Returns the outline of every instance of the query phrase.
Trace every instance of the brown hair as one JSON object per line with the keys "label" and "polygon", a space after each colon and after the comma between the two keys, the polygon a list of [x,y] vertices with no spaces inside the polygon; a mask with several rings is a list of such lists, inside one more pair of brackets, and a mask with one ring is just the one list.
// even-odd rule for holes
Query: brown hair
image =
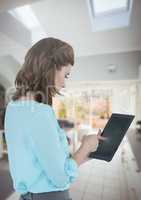
{"label": "brown hair", "polygon": [[[51,105],[52,105],[52,98],[56,93],[60,94],[59,93],[55,87],[54,83],[55,79],[55,74],[56,70],[61,70],[62,66],[66,66],[70,64],[73,65],[74,63],[74,54],[73,49],[70,45],[65,42],[58,39],[52,38],[46,38],[39,41],[34,45],[31,48],[27,53],[25,57],[25,61],[22,67],[18,73],[15,82],[16,90],[12,98],[14,100],[18,100],[21,96],[26,95],[28,91],[36,93],[35,94],[35,100],[39,102],[47,103]],[[42,98],[44,95],[45,99]]]}

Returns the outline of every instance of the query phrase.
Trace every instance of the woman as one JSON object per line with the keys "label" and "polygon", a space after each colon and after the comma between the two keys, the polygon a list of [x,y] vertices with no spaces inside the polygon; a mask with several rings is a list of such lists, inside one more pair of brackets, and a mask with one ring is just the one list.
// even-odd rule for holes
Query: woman
{"label": "woman", "polygon": [[10,170],[11,175],[13,180],[14,188],[17,192],[21,193],[20,199],[27,200],[31,199],[36,200],[69,200],[69,190],[70,184],[78,177],[78,167],[83,163],[89,160],[88,155],[91,151],[95,151],[97,148],[99,139],[104,139],[100,136],[100,132],[97,136],[93,135],[85,136],[79,149],[72,155],[70,155],[65,132],[60,127],[54,113],[52,106],[52,97],[63,87],[65,87],[65,80],[68,76],[74,63],[74,55],[72,47],[65,42],[54,38],[45,38],[36,43],[28,52],[25,58],[25,61],[21,69],[17,75],[15,82],[16,89],[11,102],[7,105],[5,120],[5,130]]}

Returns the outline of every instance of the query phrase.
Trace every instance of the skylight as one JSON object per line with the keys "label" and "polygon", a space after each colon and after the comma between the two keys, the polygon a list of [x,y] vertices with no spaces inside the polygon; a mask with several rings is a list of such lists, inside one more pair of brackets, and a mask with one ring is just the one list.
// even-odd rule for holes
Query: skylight
{"label": "skylight", "polygon": [[18,7],[14,9],[7,11],[13,16],[11,17],[17,18],[15,19],[19,21],[31,32],[32,38],[32,43],[34,43],[40,39],[47,36],[46,35],[46,34],[38,19],[34,13],[31,6],[30,5],[26,5],[24,6]]}
{"label": "skylight", "polygon": [[25,5],[27,6],[18,7],[13,10],[11,10],[8,12],[24,24],[27,28],[31,29],[39,26],[39,23],[32,10],[29,5]]}
{"label": "skylight", "polygon": [[90,19],[92,27],[92,31],[103,31],[118,28],[126,27],[130,25],[131,14],[132,10],[133,0],[86,0],[87,2]]}
{"label": "skylight", "polygon": [[112,13],[120,11],[127,11],[128,9],[128,5],[129,1],[128,3],[129,0],[93,0],[94,10],[95,16],[102,15],[100,14],[105,14]]}

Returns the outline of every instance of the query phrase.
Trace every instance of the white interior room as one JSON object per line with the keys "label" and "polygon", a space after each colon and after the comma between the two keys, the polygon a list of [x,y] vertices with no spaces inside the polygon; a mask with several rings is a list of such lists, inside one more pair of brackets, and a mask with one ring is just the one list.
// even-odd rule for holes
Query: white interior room
{"label": "white interior room", "polygon": [[[94,91],[94,100],[105,95],[109,101],[109,108],[108,113],[119,113],[136,115],[129,129],[113,160],[109,163],[99,160],[94,159],[81,166],[79,170],[80,172],[78,180],[71,186],[70,193],[73,200],[141,200],[141,134],[137,132],[137,122],[141,120],[141,21],[141,0],[121,0],[117,1],[111,0],[63,0],[59,1],[55,0],[2,0],[0,3],[0,112],[2,112],[9,100],[7,97],[14,88],[14,81],[17,73],[23,63],[26,52],[37,41],[45,37],[53,37],[61,39],[68,42],[73,46],[75,53],[75,61],[70,78],[67,82],[63,97],[56,97],[57,101],[68,102],[69,95],[74,98],[74,106],[70,107],[70,105],[66,106],[72,113],[70,118],[76,125],[77,117],[75,107],[76,99],[85,94],[91,97]],[[12,182],[9,173],[6,148],[4,137],[4,128],[0,122],[0,200],[18,200],[19,194],[15,192],[12,187]],[[80,139],[83,131],[74,128],[71,133],[72,145],[69,149],[74,152],[81,141]],[[93,103],[90,98],[88,103],[89,115],[86,124],[91,126],[94,122],[91,113]],[[91,130],[96,131],[104,125],[97,125],[100,122],[96,121],[96,125]],[[57,103],[54,108],[59,119]],[[2,94],[5,96],[5,102],[3,101]],[[87,130],[84,130],[85,134],[87,134]]]}

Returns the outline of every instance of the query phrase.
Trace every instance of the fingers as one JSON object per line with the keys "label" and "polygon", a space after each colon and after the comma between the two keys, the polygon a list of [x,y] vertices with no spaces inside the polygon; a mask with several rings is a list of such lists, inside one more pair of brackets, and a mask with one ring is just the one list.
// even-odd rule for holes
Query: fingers
{"label": "fingers", "polygon": [[98,140],[104,141],[108,140],[106,139],[108,138],[101,136],[102,132],[100,128],[97,135]]}
{"label": "fingers", "polygon": [[101,129],[99,129],[97,136],[100,136],[102,133]]}
{"label": "fingers", "polygon": [[97,135],[98,140],[105,141],[107,140],[107,138],[99,135]]}

